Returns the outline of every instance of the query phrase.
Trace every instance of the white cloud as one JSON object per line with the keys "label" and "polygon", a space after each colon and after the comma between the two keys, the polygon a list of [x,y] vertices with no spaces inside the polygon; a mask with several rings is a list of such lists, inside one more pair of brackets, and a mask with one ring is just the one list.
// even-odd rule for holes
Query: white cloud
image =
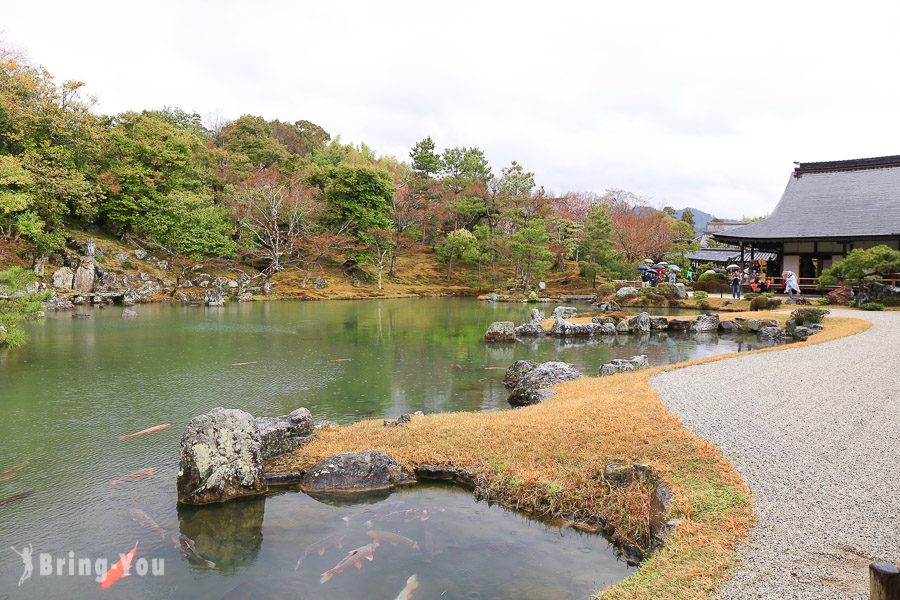
{"label": "white cloud", "polygon": [[5,7],[1,26],[7,37],[61,79],[84,79],[106,112],[177,105],[204,115],[218,109],[231,118],[247,113],[288,120],[310,119],[346,140],[364,141],[381,152],[405,157],[414,141],[431,134],[440,146],[480,145],[498,170],[514,158],[536,173],[539,184],[556,191],[625,188],[677,207],[689,205],[726,217],[763,214],[775,207],[794,160],[825,160],[898,153],[900,82],[893,74],[899,41],[893,30],[900,7],[884,2],[851,7],[845,3],[721,2],[596,3],[562,2],[238,2],[76,3],[59,1],[13,3]]}

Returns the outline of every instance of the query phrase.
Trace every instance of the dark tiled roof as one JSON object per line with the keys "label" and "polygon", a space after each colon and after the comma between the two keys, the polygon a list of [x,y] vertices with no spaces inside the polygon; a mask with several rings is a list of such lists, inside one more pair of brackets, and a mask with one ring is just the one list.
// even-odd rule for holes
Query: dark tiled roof
{"label": "dark tiled roof", "polygon": [[[740,261],[740,249],[730,248],[702,248],[694,252],[685,254],[686,258],[701,262],[734,263]],[[754,260],[776,260],[777,254],[773,252],[766,252],[758,250],[754,252]],[[751,256],[750,249],[746,247],[744,255],[745,261],[749,261]]]}
{"label": "dark tiled roof", "polygon": [[746,222],[731,220],[710,220],[707,224],[700,238],[700,245],[705,248],[712,235],[725,232],[742,226],[746,224]]}
{"label": "dark tiled roof", "polygon": [[849,239],[871,237],[900,237],[900,156],[799,164],[790,178],[781,200],[769,218],[714,235],[720,241],[810,239]]}

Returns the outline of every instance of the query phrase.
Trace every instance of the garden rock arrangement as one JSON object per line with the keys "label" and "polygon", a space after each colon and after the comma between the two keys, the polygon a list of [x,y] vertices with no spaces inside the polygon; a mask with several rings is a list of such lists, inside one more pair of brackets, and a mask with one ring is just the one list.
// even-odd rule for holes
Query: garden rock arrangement
{"label": "garden rock arrangement", "polygon": [[552,311],[551,316],[555,318],[570,318],[575,316],[578,310],[574,307],[558,306]]}
{"label": "garden rock arrangement", "polygon": [[484,341],[489,342],[514,342],[516,338],[515,324],[510,321],[503,321],[499,322],[495,322],[490,325],[484,336]]}
{"label": "garden rock arrangement", "polygon": [[637,355],[627,359],[614,359],[600,367],[598,375],[603,376],[613,375],[618,373],[627,372],[649,367],[649,363],[646,355]]}
{"label": "garden rock arrangement", "polygon": [[543,389],[555,384],[579,378],[584,374],[572,364],[555,361],[549,361],[541,364],[533,368],[518,379],[514,388],[508,399],[509,403],[514,406],[524,406],[536,404],[554,395],[554,391]]}
{"label": "garden rock arrangement", "polygon": [[528,360],[517,360],[506,370],[503,382],[507,388],[514,388],[521,378],[541,364],[539,362]]}
{"label": "garden rock arrangement", "polygon": [[624,287],[617,290],[615,296],[621,299],[626,298],[637,295],[640,293],[638,289],[633,287]]}
{"label": "garden rock arrangement", "polygon": [[531,321],[527,323],[518,326],[514,328],[515,335],[523,337],[538,337],[546,335],[542,324],[545,318],[544,313],[537,309],[533,309],[531,313]]}
{"label": "garden rock arrangement", "polygon": [[398,463],[382,451],[368,450],[367,451],[339,454],[320,461],[305,472],[301,481],[301,489],[309,493],[324,492],[359,492],[389,489],[399,485],[416,483],[415,477],[404,472]]}
{"label": "garden rock arrangement", "polygon": [[617,303],[613,301],[606,301],[602,302],[596,303],[591,306],[602,312],[616,312],[622,310],[621,306]]}
{"label": "garden rock arrangement", "polygon": [[265,493],[269,489],[264,470],[264,461],[291,451],[315,437],[312,417],[306,408],[300,408],[285,416],[255,418],[245,411],[218,407],[205,414],[193,418],[188,424],[181,438],[181,453],[177,483],[178,503],[195,505],[222,502],[239,497]]}

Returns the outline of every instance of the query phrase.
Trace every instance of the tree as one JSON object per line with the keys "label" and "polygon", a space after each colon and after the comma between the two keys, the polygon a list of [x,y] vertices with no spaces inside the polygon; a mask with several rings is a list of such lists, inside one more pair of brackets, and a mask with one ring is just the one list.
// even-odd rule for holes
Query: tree
{"label": "tree", "polygon": [[412,160],[412,167],[415,174],[426,179],[434,178],[441,170],[443,166],[441,158],[435,151],[435,144],[430,136],[416,143],[410,152],[410,157]]}
{"label": "tree", "polygon": [[249,209],[241,221],[241,229],[246,232],[252,248],[251,253],[265,260],[267,264],[264,270],[270,273],[278,272],[295,259],[299,243],[307,228],[307,214],[309,207],[303,190],[289,184],[269,179],[245,187],[238,192],[241,198],[240,203],[247,205]]}
{"label": "tree", "polygon": [[371,241],[369,242],[366,260],[374,266],[377,270],[377,288],[379,291],[383,289],[383,273],[389,262],[389,258],[393,251],[395,244],[394,236],[392,231],[388,229],[379,229],[371,232]]}
{"label": "tree", "polygon": [[447,148],[442,154],[443,174],[442,182],[449,195],[446,203],[450,212],[455,216],[454,227],[457,230],[460,226],[460,218],[468,220],[484,212],[486,206],[482,197],[485,191],[485,185],[491,177],[491,169],[482,151],[476,147],[471,148]]}
{"label": "tree", "polygon": [[583,260],[580,264],[582,271],[591,284],[592,288],[596,286],[596,275],[601,274],[608,276],[620,269],[621,257],[613,248],[614,242],[614,230],[608,207],[603,206],[594,206],[590,210],[585,221],[581,243],[581,253]]}
{"label": "tree", "polygon": [[473,233],[464,229],[459,229],[449,233],[440,241],[435,250],[439,258],[448,264],[447,278],[449,283],[452,278],[454,260],[465,262],[473,262],[477,260],[479,256],[479,252],[478,241]]}
{"label": "tree", "polygon": [[[680,221],[689,224],[692,228],[695,226],[694,213],[688,208],[683,209]],[[669,215],[674,216],[675,215]]]}
{"label": "tree", "polygon": [[535,218],[531,220],[527,225],[513,234],[509,243],[510,252],[518,267],[523,286],[527,289],[530,281],[540,277],[550,267],[553,254],[547,247],[549,236],[546,231],[543,220]]}
{"label": "tree", "polygon": [[339,166],[331,172],[325,194],[327,203],[325,221],[332,229],[344,227],[344,223],[349,223],[348,233],[367,246],[374,240],[371,231],[391,227],[392,221],[390,212],[394,199],[395,188],[389,175],[383,171],[367,167],[357,167]]}
{"label": "tree", "polygon": [[261,117],[250,115],[244,115],[224,127],[221,132],[224,147],[231,153],[242,154],[247,157],[255,168],[262,169],[277,164],[285,164],[289,157],[289,152],[281,142],[273,136],[271,125]]}
{"label": "tree", "polygon": [[857,296],[857,304],[863,304],[874,291],[877,296],[878,279],[900,272],[900,251],[893,249],[886,245],[879,245],[868,249],[854,249],[841,261],[835,265],[823,271],[819,279],[819,287],[836,284],[849,280],[856,283],[859,288]]}
{"label": "tree", "polygon": [[518,162],[512,161],[511,165],[502,169],[500,179],[497,186],[497,190],[508,216],[514,227],[521,225],[526,225],[533,212],[529,205],[535,185],[534,173],[526,171]]}
{"label": "tree", "polygon": [[13,267],[0,272],[0,348],[6,347],[13,348],[21,346],[27,341],[27,337],[22,327],[23,322],[39,318],[44,308],[41,302],[47,294],[28,293],[28,288],[34,284],[35,278],[33,273],[20,267]]}

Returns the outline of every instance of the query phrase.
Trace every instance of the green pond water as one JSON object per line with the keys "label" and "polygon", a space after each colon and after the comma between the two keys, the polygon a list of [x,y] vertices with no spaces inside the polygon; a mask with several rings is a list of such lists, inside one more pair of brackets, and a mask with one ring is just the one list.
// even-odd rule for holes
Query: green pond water
{"label": "green pond water", "polygon": [[[51,576],[41,573],[40,553],[59,559],[107,558],[110,564],[139,541],[138,559],[164,558],[164,575],[129,576],[102,594],[122,598],[395,598],[412,574],[420,584],[412,598],[585,598],[629,573],[603,537],[554,527],[474,500],[470,493],[451,488],[413,487],[385,496],[356,497],[352,506],[280,489],[265,497],[198,509],[176,509],[175,483],[180,433],[189,419],[216,406],[238,407],[257,415],[279,415],[305,405],[316,418],[346,423],[369,417],[393,417],[410,411],[507,410],[503,370],[517,358],[570,361],[591,374],[608,359],[646,353],[654,365],[748,348],[742,338],[674,336],[568,341],[554,339],[490,346],[480,340],[492,320],[526,321],[531,305],[480,303],[470,299],[413,299],[380,301],[231,304],[224,308],[138,305],[138,319],[122,320],[121,307],[77,309],[91,319],[74,319],[67,312],[29,326],[30,344],[17,351],[0,351],[0,472],[29,460],[17,473],[0,481],[0,598],[93,598],[102,593],[93,576],[70,575],[54,563]],[[401,534],[418,543],[419,549],[382,543],[360,570],[352,566],[323,585],[318,579],[351,549],[372,541],[356,513],[380,515],[392,507],[429,510],[428,520],[373,522],[372,528]],[[198,552],[217,564],[214,570],[188,561],[168,537],[179,532],[195,540]],[[332,535],[345,536],[341,547],[313,553],[293,568],[307,545]],[[18,586],[24,562],[14,551],[30,544],[33,550],[33,575]],[[118,436],[163,423],[175,424],[162,432],[123,441]],[[138,507],[159,523],[160,533],[135,522],[129,512]],[[126,473],[154,467],[152,477],[110,485]],[[5,504],[2,500],[22,492],[30,496]]]}

